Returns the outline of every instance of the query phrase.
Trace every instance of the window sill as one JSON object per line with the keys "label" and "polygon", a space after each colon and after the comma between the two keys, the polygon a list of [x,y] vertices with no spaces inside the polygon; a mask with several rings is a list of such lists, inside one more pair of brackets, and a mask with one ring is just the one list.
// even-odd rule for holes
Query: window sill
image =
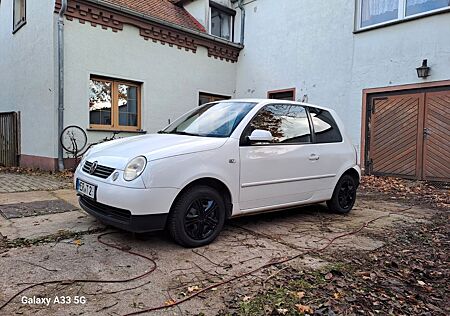
{"label": "window sill", "polygon": [[384,23],[366,27],[359,29],[353,31],[353,34],[356,34],[365,32],[390,26],[402,23],[404,23],[408,22],[427,17],[443,14],[448,13],[450,12],[450,8],[446,8],[439,11],[431,12],[413,16],[404,18],[400,20],[396,20]]}
{"label": "window sill", "polygon": [[25,25],[26,25],[26,20],[23,20],[15,26],[13,28],[12,34],[14,34],[18,31]]}
{"label": "window sill", "polygon": [[98,132],[117,133],[125,133],[142,134],[147,134],[147,131],[141,130],[126,130],[118,129],[100,128],[87,128],[86,130],[90,132]]}
{"label": "window sill", "polygon": [[210,36],[216,39],[219,39],[228,43],[233,44],[238,44],[240,43],[236,43],[232,40],[227,38],[212,34],[213,33],[208,33]]}

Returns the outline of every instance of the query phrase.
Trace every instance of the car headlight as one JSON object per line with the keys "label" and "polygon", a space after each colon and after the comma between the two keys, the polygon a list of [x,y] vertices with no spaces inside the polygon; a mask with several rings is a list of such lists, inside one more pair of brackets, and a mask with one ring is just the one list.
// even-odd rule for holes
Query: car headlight
{"label": "car headlight", "polygon": [[133,180],[140,176],[144,170],[146,166],[147,161],[146,158],[142,156],[138,156],[130,161],[125,168],[123,176],[124,180],[128,181],[132,181]]}

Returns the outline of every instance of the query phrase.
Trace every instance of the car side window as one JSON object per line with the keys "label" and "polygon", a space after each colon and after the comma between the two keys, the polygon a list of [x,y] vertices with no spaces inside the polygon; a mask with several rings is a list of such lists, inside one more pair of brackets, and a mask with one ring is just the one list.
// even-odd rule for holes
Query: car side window
{"label": "car side window", "polygon": [[314,128],[315,138],[315,143],[333,143],[342,141],[342,136],[336,123],[329,111],[310,107],[309,110]]}
{"label": "car side window", "polygon": [[294,144],[311,143],[311,134],[308,116],[306,109],[303,107],[298,105],[284,104],[272,104],[262,108],[252,120],[246,136],[248,136],[256,129],[258,129],[270,131],[273,137],[272,144]]}

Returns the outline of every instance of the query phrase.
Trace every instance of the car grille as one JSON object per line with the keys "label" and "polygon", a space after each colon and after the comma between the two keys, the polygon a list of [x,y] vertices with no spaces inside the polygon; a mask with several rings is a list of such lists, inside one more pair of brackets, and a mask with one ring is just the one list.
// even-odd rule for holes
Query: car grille
{"label": "car grille", "polygon": [[80,199],[80,204],[90,210],[101,215],[115,219],[122,222],[128,223],[131,218],[131,212],[127,210],[122,209],[109,206],[95,201],[87,197],[81,196]]}
{"label": "car grille", "polygon": [[82,170],[87,173],[104,179],[108,178],[115,170],[115,169],[110,167],[99,165],[98,165],[93,173],[90,172],[90,169],[93,163],[88,161],[87,160],[83,166]]}

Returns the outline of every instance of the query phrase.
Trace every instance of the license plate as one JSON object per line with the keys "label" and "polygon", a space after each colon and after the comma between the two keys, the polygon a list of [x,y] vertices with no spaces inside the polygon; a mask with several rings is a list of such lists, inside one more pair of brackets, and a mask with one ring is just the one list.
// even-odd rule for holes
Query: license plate
{"label": "license plate", "polygon": [[97,187],[96,186],[85,182],[77,178],[76,187],[77,192],[82,194],[90,198],[95,199],[96,195],[96,191]]}

